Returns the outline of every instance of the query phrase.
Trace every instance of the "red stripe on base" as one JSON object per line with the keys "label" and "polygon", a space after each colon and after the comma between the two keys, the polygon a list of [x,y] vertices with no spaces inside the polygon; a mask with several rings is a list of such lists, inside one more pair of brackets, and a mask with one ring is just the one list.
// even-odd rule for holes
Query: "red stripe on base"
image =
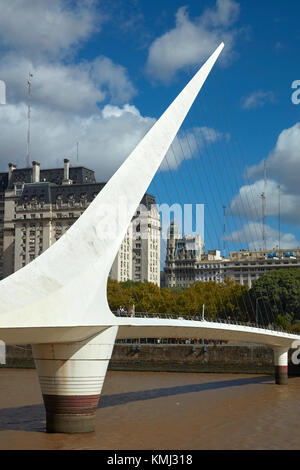
{"label": "red stripe on base", "polygon": [[75,396],[55,395],[43,395],[46,411],[48,413],[70,415],[79,415],[94,414],[97,408],[98,403],[100,395]]}
{"label": "red stripe on base", "polygon": [[279,368],[281,372],[286,373],[288,373],[288,366],[275,366]]}
{"label": "red stripe on base", "polygon": [[288,366],[275,366],[275,380],[276,384],[287,384],[288,376]]}

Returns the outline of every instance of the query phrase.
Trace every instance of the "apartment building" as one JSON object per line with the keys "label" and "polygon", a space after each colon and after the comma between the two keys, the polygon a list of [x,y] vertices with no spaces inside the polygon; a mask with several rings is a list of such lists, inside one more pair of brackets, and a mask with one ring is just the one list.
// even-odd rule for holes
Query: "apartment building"
{"label": "apartment building", "polygon": [[[94,171],[83,167],[70,167],[70,161],[65,159],[63,168],[41,170],[39,162],[33,162],[32,168],[18,169],[13,164],[9,164],[9,172],[0,174],[0,230],[0,237],[1,261],[0,270],[1,278],[8,276],[33,260],[60,238],[83,213],[88,206],[107,183],[96,183]],[[121,246],[111,271],[111,277],[121,282],[132,278],[132,263],[133,253],[132,226],[130,226]],[[148,271],[142,263],[145,280],[150,280],[147,276]],[[145,194],[143,201],[150,197],[155,204],[155,197]],[[142,262],[147,262],[144,256]]]}
{"label": "apartment building", "polygon": [[133,222],[133,275],[132,279],[137,282],[147,280],[160,286],[160,233],[161,229],[160,222],[160,215],[157,208],[155,198],[147,193],[143,199],[135,215]]}

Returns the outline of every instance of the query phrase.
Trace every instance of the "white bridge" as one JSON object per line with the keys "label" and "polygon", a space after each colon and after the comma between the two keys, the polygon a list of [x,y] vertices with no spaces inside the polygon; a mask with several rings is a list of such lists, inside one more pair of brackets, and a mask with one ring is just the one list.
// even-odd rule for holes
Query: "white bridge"
{"label": "white bridge", "polygon": [[118,322],[119,327],[118,330],[117,339],[144,338],[158,338],[162,337],[167,338],[193,338],[197,337],[214,340],[231,341],[245,343],[261,344],[276,348],[289,349],[295,340],[299,340],[300,345],[300,336],[287,333],[283,331],[270,328],[259,327],[253,324],[248,325],[241,322],[232,322],[225,320],[218,320],[212,321],[202,320],[198,320],[192,317],[181,317],[165,314],[142,314],[137,317],[119,317]]}
{"label": "white bridge", "polygon": [[[111,312],[107,300],[107,279],[112,264],[138,205],[169,148],[189,110],[223,48],[221,44],[145,136],[74,225],[50,248],[31,263],[0,282],[0,339],[8,344],[33,344],[33,352],[45,404],[48,432],[85,432],[94,430],[94,417],[108,365],[116,338],[161,337],[201,337],[224,340],[230,340],[269,345],[274,350],[276,383],[286,383],[288,350],[299,336],[250,326],[178,319],[117,317]],[[119,207],[121,201],[125,210],[120,214]]]}

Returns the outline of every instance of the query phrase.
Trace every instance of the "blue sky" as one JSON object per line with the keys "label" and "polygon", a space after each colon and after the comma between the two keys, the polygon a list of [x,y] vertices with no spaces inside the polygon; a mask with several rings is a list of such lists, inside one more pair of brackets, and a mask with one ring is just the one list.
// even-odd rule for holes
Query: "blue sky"
{"label": "blue sky", "polygon": [[[1,138],[0,159],[2,172],[10,161],[25,167],[26,155],[26,88],[28,72],[32,71],[32,111],[31,160],[40,161],[43,168],[59,166],[67,155],[76,166],[76,142],[79,142],[79,163],[96,170],[98,181],[106,180],[117,168],[153,123],[222,40],[225,44],[224,52],[184,125],[178,143],[173,143],[177,161],[170,153],[150,188],[160,202],[205,203],[205,240],[207,248],[222,247],[223,205],[227,207],[227,250],[262,247],[261,196],[263,190],[263,159],[267,160],[267,212],[266,231],[268,250],[278,245],[278,183],[281,187],[281,247],[290,249],[299,245],[300,189],[298,182],[300,171],[300,106],[292,103],[292,81],[299,79],[300,3],[296,0],[207,0],[148,2],[135,0],[67,1],[0,0],[0,78],[7,84],[7,106],[1,107],[0,126]],[[181,148],[186,152],[186,160],[182,157]],[[188,158],[188,146],[192,151]]]}

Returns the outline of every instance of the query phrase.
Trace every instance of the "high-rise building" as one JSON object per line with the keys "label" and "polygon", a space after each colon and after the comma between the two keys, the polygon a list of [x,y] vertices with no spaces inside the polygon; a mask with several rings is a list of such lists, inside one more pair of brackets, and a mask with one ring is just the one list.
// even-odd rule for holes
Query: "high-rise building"
{"label": "high-rise building", "polygon": [[[42,170],[39,163],[33,162],[32,168],[18,169],[15,165],[9,164],[9,173],[0,173],[0,250],[1,255],[0,272],[1,279],[11,274],[27,264],[48,248],[63,235],[84,211],[106,184],[96,182],[94,171],[83,167],[70,167],[69,159],[64,159],[64,168]],[[111,276],[119,281],[124,281],[133,278],[132,266],[134,253],[133,249],[132,228],[131,224],[121,246],[111,271]],[[155,282],[153,276],[149,276],[151,263],[147,264],[148,256],[143,253],[141,267],[143,271],[143,280]],[[155,198],[147,193],[141,202],[151,199],[155,206]],[[154,243],[151,239],[152,234],[150,230],[149,244]],[[149,207],[149,217],[154,209]],[[159,259],[159,249],[156,253]]]}
{"label": "high-rise building", "polygon": [[133,281],[140,281],[147,280],[160,286],[160,215],[153,196],[146,194],[143,199],[135,215],[133,222],[133,265],[132,263],[133,277]]}
{"label": "high-rise building", "polygon": [[131,223],[125,236],[118,252],[116,256],[109,274],[109,277],[118,281],[119,282],[124,282],[128,280],[132,280],[132,261],[133,253],[132,246],[133,242],[132,237],[132,225]]}
{"label": "high-rise building", "polygon": [[118,253],[115,259],[110,273],[110,277],[119,281],[125,281],[130,279],[136,282],[148,281],[160,285],[160,217],[154,196],[149,194],[145,194],[136,212]]}

